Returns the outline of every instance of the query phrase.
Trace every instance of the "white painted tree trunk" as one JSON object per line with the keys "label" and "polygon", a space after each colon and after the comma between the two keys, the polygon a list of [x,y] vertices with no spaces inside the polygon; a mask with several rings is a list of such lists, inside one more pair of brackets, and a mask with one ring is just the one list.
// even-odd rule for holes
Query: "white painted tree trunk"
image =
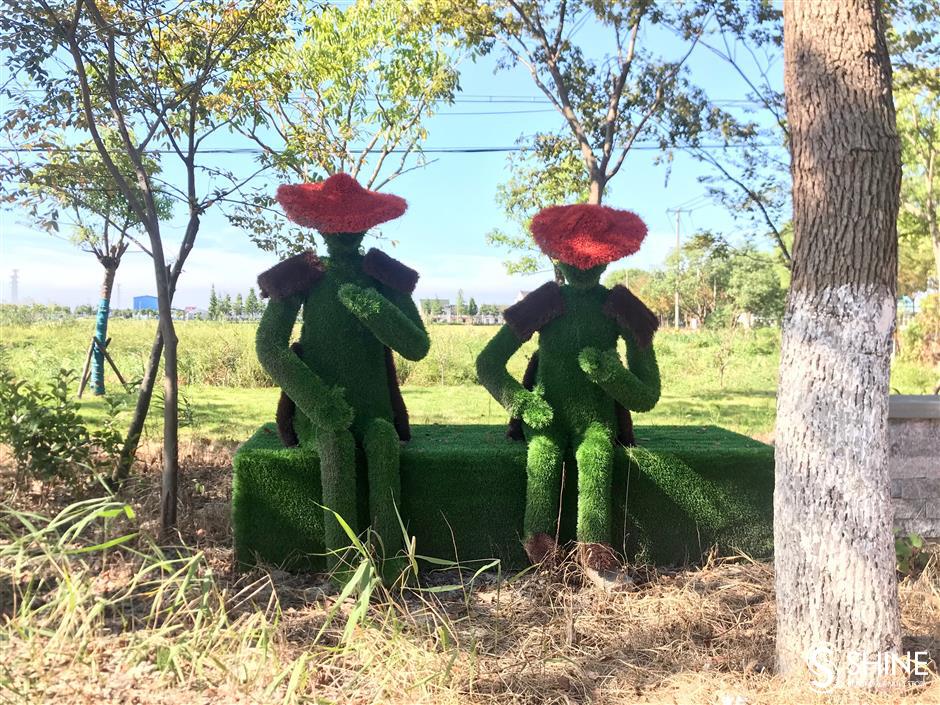
{"label": "white painted tree trunk", "polygon": [[[896,654],[900,643],[891,510],[888,488],[886,425],[890,344],[894,318],[894,298],[887,290],[856,290],[849,286],[811,293],[793,292],[786,321],[781,362],[776,443],[775,556],[778,621],[777,647],[779,671],[797,676],[809,666],[808,676],[825,681],[828,667],[841,685],[852,685],[851,662]],[[867,677],[856,685],[870,685]]]}
{"label": "white painted tree trunk", "polygon": [[877,0],[789,0],[784,4],[785,86],[791,134],[794,218],[793,280],[785,318],[779,384],[776,440],[775,545],[778,668],[782,674],[816,681],[821,687],[878,686],[896,683],[891,667],[901,645],[888,475],[887,410],[891,340],[894,325],[897,252],[896,221],[900,180],[900,162],[891,91],[890,67]]}

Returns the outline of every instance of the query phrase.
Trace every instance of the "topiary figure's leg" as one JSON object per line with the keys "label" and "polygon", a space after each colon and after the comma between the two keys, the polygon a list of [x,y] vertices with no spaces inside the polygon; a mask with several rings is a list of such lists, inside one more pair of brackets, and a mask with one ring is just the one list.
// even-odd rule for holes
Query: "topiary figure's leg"
{"label": "topiary figure's leg", "polygon": [[556,549],[555,541],[552,537],[557,520],[560,497],[560,484],[565,444],[562,435],[557,431],[550,429],[546,431],[532,433],[529,441],[527,455],[527,492],[524,522],[525,544],[526,553],[532,563],[539,563],[547,559],[551,560]]}
{"label": "topiary figure's leg", "polygon": [[579,542],[609,544],[611,539],[611,502],[614,449],[611,430],[601,423],[595,422],[589,425],[576,449],[575,454],[578,470],[578,499],[577,538]]}
{"label": "topiary figure's leg", "polygon": [[400,506],[401,485],[399,471],[399,438],[393,424],[385,419],[376,418],[367,422],[363,439],[363,448],[365,452],[368,470],[370,522],[372,527],[381,538],[385,549],[385,555],[392,558],[402,546],[403,537],[395,508]]}
{"label": "topiary figure's leg", "polygon": [[[332,512],[339,514],[355,531],[357,510],[356,479],[356,464],[355,439],[350,431],[337,431],[333,432],[320,430],[316,438],[316,447],[320,462],[322,490],[322,499],[324,507],[324,543],[327,551],[340,551],[351,544],[349,537],[334,517]],[[337,555],[334,562],[338,562],[341,556]]]}
{"label": "topiary figure's leg", "polygon": [[633,583],[610,545],[612,513],[611,501],[614,448],[611,429],[598,421],[589,425],[575,451],[578,468],[578,516],[577,535],[581,567],[586,578],[594,585],[605,591],[621,590]]}

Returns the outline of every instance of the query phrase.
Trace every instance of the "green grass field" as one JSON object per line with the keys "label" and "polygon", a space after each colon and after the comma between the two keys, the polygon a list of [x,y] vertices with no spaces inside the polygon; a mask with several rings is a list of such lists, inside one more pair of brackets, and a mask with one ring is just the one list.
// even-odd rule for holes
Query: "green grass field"
{"label": "green grass field", "polygon": [[[752,331],[674,331],[667,329],[657,334],[656,347],[662,372],[663,396],[656,410],[637,419],[644,424],[714,424],[751,436],[766,437],[772,432],[775,414],[775,394],[779,349],[779,331],[765,329]],[[272,419],[278,394],[254,356],[255,323],[179,322],[183,439],[209,438],[240,441],[248,437],[259,425]],[[414,423],[499,423],[507,415],[475,381],[474,360],[497,327],[431,326],[432,345],[430,355],[419,363],[399,362],[404,395]],[[0,328],[0,361],[22,379],[43,384],[60,366],[80,371],[93,324],[91,320],[67,321]],[[127,379],[140,379],[155,328],[154,321],[115,320],[110,330],[113,341],[109,349]],[[897,360],[892,369],[892,390],[898,393],[928,393],[937,382],[940,372],[915,363]],[[102,418],[104,401],[86,395],[82,408],[90,422]],[[533,346],[531,342],[511,361],[510,370],[519,377]],[[154,414],[147,430],[152,437],[159,432],[159,414]],[[121,394],[116,378],[109,372],[107,380],[111,394]],[[133,394],[126,394],[128,410],[133,404]]]}

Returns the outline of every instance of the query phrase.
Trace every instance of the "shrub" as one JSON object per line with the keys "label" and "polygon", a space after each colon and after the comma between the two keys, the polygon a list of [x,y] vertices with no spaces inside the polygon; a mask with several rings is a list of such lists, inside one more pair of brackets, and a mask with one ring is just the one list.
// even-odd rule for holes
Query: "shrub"
{"label": "shrub", "polygon": [[923,299],[920,306],[920,310],[910,323],[901,332],[901,353],[903,358],[931,365],[940,365],[940,294],[931,294]]}
{"label": "shrub", "polygon": [[[78,402],[71,398],[69,391],[78,376],[73,370],[60,369],[45,390],[17,378],[4,367],[0,366],[0,441],[10,447],[16,468],[18,482],[31,477],[45,482],[61,480],[72,486],[80,485],[87,481],[95,470],[104,470],[116,457],[123,439],[116,426],[116,417],[123,402],[108,398],[108,415],[103,427],[90,433],[80,417]],[[80,473],[82,469],[93,471],[86,474]]]}

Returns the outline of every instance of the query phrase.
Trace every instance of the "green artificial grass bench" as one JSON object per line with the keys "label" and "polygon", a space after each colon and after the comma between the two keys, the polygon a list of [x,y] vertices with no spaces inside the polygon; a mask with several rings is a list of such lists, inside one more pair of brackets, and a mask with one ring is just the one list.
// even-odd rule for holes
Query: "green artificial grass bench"
{"label": "green artificial grass bench", "polygon": [[[715,546],[724,555],[742,552],[757,558],[769,556],[772,546],[773,448],[749,438],[714,426],[638,426],[635,431],[640,448],[617,450],[613,495],[615,546],[632,560],[659,565],[694,563]],[[458,561],[500,558],[505,569],[527,565],[520,540],[525,502],[525,444],[505,438],[505,425],[413,426],[412,439],[401,451],[402,506],[399,510],[420,555]],[[313,450],[283,447],[272,423],[261,427],[235,454],[232,505],[236,558],[243,567],[264,562],[290,570],[318,570],[324,567],[318,460]],[[574,535],[576,475],[568,458],[560,534],[563,540]],[[365,498],[367,488],[360,487],[359,496]],[[365,515],[364,502],[360,502],[360,517]]]}

